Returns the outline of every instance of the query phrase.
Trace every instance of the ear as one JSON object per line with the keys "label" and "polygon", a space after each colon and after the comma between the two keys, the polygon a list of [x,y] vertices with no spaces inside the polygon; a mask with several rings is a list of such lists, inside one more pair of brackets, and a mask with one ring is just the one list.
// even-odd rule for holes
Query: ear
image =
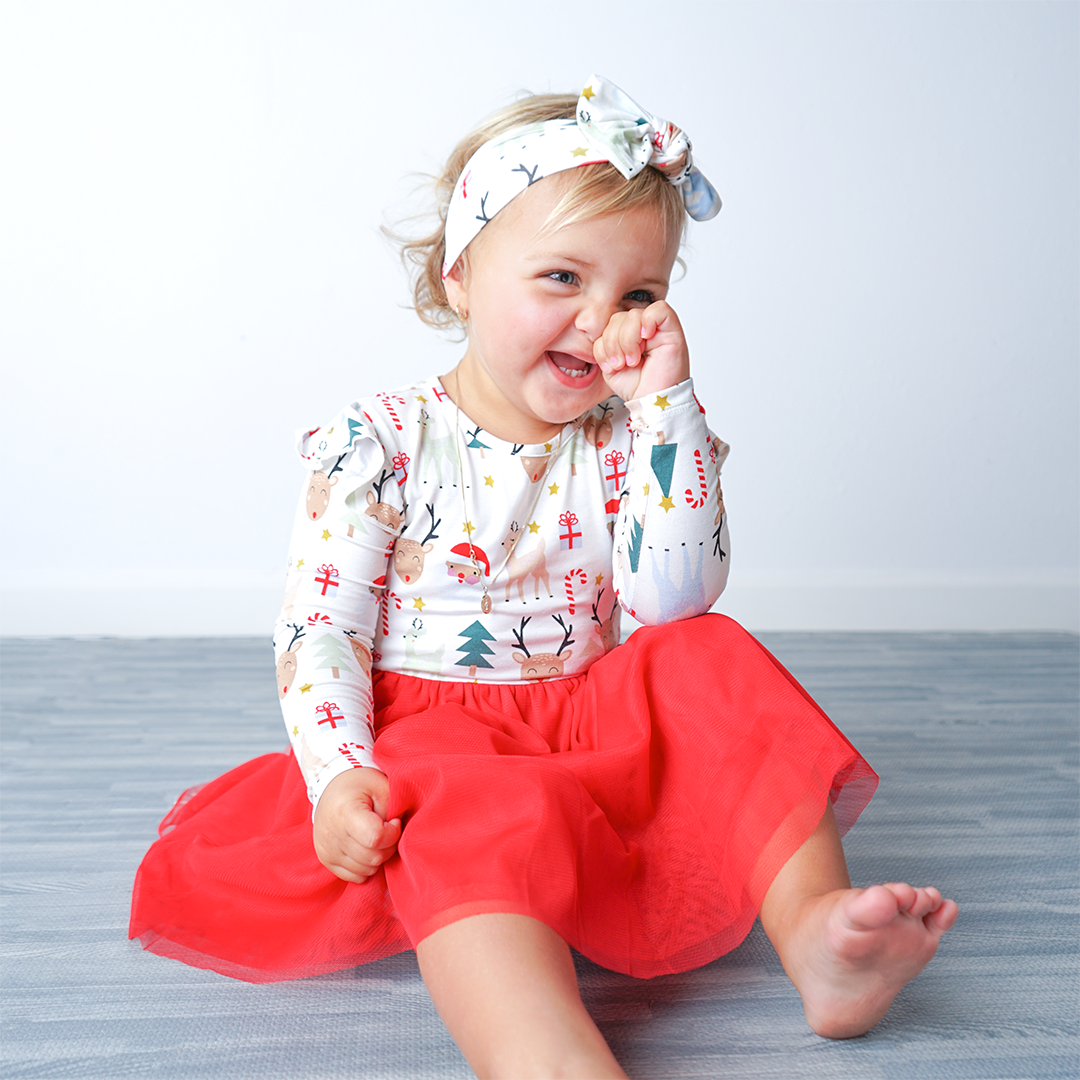
{"label": "ear", "polygon": [[460,307],[464,311],[468,311],[468,289],[467,285],[468,277],[467,267],[464,254],[458,258],[443,282],[449,305],[452,311]]}

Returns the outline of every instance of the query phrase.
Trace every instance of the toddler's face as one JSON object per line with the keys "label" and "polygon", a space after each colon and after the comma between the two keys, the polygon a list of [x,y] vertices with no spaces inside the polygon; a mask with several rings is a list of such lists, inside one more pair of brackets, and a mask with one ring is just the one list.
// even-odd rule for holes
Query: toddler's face
{"label": "toddler's face", "polygon": [[614,313],[665,299],[678,248],[678,237],[667,234],[657,214],[647,207],[578,222],[541,234],[542,227],[563,194],[565,173],[535,183],[486,225],[467,250],[467,266],[459,263],[445,282],[450,303],[468,312],[469,347],[457,371],[467,414],[493,434],[508,441],[533,443],[549,441],[561,427],[611,394],[593,358],[593,345]]}

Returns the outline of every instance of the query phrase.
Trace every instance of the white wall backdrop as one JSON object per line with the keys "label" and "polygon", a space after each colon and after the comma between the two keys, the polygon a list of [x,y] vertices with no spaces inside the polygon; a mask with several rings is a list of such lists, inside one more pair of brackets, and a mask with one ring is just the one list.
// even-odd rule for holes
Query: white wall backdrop
{"label": "white wall backdrop", "polygon": [[290,449],[293,429],[323,420],[352,398],[451,367],[459,347],[443,342],[406,310],[406,280],[378,227],[405,208],[411,173],[434,169],[467,127],[523,90],[576,90],[596,70],[690,132],[698,160],[725,198],[720,218],[693,230],[686,277],[671,296],[688,331],[697,380],[713,426],[734,446],[724,477],[733,538],[733,582],[719,606],[754,628],[1078,628],[1078,143],[1078,5],[1071,3],[549,3],[542,5],[226,0],[5,0],[0,10],[0,355],[3,361],[3,634],[267,634],[276,609],[289,524],[303,474]]}

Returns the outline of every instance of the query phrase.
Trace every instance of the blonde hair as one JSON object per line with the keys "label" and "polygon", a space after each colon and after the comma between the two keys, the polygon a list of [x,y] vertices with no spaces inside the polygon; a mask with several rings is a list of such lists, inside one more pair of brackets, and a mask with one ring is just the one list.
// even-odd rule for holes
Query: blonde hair
{"label": "blonde hair", "polygon": [[[494,113],[462,139],[452,151],[441,174],[430,178],[436,201],[437,226],[424,236],[410,237],[387,227],[383,232],[400,247],[400,255],[412,280],[413,306],[422,321],[439,329],[457,328],[457,322],[449,304],[441,276],[445,252],[444,233],[448,205],[455,186],[468,160],[483,143],[517,128],[543,121],[575,118],[578,99],[576,95],[546,94],[528,96]],[[628,181],[609,162],[584,166],[559,174],[568,178],[565,193],[553,210],[544,228],[551,230],[580,221],[643,206],[654,208],[664,229],[681,240],[687,216],[679,190],[660,172],[650,166]]]}

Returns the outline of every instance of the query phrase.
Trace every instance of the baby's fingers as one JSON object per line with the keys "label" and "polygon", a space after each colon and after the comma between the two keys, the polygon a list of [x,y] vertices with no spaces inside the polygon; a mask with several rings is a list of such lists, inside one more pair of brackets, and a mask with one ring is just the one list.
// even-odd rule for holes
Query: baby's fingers
{"label": "baby's fingers", "polygon": [[379,868],[395,854],[401,831],[401,823],[398,818],[384,824],[380,819],[378,829],[359,829],[363,839],[350,835],[346,837],[336,855],[325,863],[336,875],[347,881],[357,882],[366,880],[376,873]]}
{"label": "baby's fingers", "polygon": [[640,309],[614,313],[600,337],[593,343],[594,359],[606,373],[619,370],[625,367],[634,367],[640,362],[643,348],[642,313]]}

